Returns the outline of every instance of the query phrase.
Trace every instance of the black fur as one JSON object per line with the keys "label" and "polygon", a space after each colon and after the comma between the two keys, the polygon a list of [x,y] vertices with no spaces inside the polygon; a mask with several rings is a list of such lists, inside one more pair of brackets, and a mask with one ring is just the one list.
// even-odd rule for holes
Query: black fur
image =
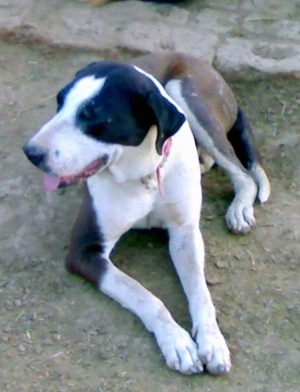
{"label": "black fur", "polygon": [[96,220],[96,216],[92,206],[92,202],[91,197],[85,184],[84,189],[84,196],[79,214],[71,232],[71,238],[69,250],[66,260],[66,267],[68,271],[82,276],[93,284],[98,285],[107,268],[107,264],[108,262],[102,255],[104,251],[103,246],[103,241],[100,229]]}
{"label": "black fur", "polygon": [[141,144],[152,125],[158,125],[158,135],[156,143],[157,153],[161,154],[164,141],[175,133],[184,122],[185,118],[169,100],[163,97],[153,82],[147,77],[138,71],[132,66],[109,61],[92,63],[77,73],[75,79],[59,92],[57,99],[58,106],[57,111],[61,110],[66,96],[75,83],[85,76],[92,76],[99,78],[107,78],[100,92],[91,99],[85,102],[78,110],[76,116],[76,124],[85,134],[103,142],[120,144],[130,146],[136,146]]}
{"label": "black fur", "polygon": [[254,163],[260,162],[260,157],[258,152],[255,146],[255,142],[250,124],[243,110],[239,106],[236,121],[231,129],[227,135],[228,139],[233,147],[235,153],[245,168],[248,170],[252,169]]}

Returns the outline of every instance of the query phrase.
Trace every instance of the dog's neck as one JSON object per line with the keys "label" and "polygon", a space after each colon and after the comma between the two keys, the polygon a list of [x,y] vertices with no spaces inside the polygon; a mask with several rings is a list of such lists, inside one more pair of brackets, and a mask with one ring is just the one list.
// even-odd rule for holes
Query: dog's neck
{"label": "dog's neck", "polygon": [[170,138],[168,139],[167,139],[163,146],[162,153],[162,157],[161,161],[154,172],[147,176],[142,178],[141,181],[147,189],[151,191],[155,191],[158,190],[161,197],[165,197],[163,188],[162,183],[162,170],[165,163],[169,155],[171,149],[172,143],[172,139]]}
{"label": "dog's neck", "polygon": [[129,146],[122,146],[122,153],[109,165],[108,169],[118,183],[121,183],[130,180],[139,180],[144,183],[148,183],[150,178],[155,179],[157,178],[157,171],[164,163],[165,159],[164,152],[162,156],[158,154],[156,150],[157,128],[156,126],[152,126],[144,140],[140,145],[135,147]]}

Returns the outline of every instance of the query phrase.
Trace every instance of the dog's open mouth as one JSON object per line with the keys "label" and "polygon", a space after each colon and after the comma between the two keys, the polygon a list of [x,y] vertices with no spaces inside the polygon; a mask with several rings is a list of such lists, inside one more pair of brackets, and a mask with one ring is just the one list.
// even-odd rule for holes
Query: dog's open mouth
{"label": "dog's open mouth", "polygon": [[98,159],[89,164],[85,169],[74,175],[60,177],[52,174],[46,173],[43,180],[44,189],[48,191],[54,191],[59,188],[65,187],[71,185],[80,184],[89,177],[95,174],[97,171],[105,166],[108,160],[107,156]]}

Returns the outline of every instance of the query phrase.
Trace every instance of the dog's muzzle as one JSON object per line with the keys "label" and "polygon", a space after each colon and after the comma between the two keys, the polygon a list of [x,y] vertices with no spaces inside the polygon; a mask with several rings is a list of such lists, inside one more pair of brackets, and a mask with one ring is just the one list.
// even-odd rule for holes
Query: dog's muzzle
{"label": "dog's muzzle", "polygon": [[59,176],[54,173],[48,168],[46,163],[47,153],[40,148],[36,146],[31,145],[28,143],[22,148],[26,156],[34,165],[40,169],[45,172],[43,181],[44,189],[48,191],[53,191],[59,188],[62,188],[71,185],[80,184],[93,175],[101,169],[105,168],[110,157],[106,154],[88,164],[88,165],[78,172],[71,175]]}

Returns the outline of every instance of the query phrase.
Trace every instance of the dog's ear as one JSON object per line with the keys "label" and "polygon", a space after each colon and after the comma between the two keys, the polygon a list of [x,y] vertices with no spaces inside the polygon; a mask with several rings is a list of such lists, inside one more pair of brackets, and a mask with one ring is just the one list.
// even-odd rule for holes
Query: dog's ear
{"label": "dog's ear", "polygon": [[148,103],[152,109],[156,119],[156,124],[158,129],[158,133],[156,143],[156,149],[159,155],[163,154],[162,153],[162,149],[163,145],[166,140],[177,132],[186,120],[184,114],[178,110],[176,106],[165,97],[157,92],[151,91],[148,96]]}

